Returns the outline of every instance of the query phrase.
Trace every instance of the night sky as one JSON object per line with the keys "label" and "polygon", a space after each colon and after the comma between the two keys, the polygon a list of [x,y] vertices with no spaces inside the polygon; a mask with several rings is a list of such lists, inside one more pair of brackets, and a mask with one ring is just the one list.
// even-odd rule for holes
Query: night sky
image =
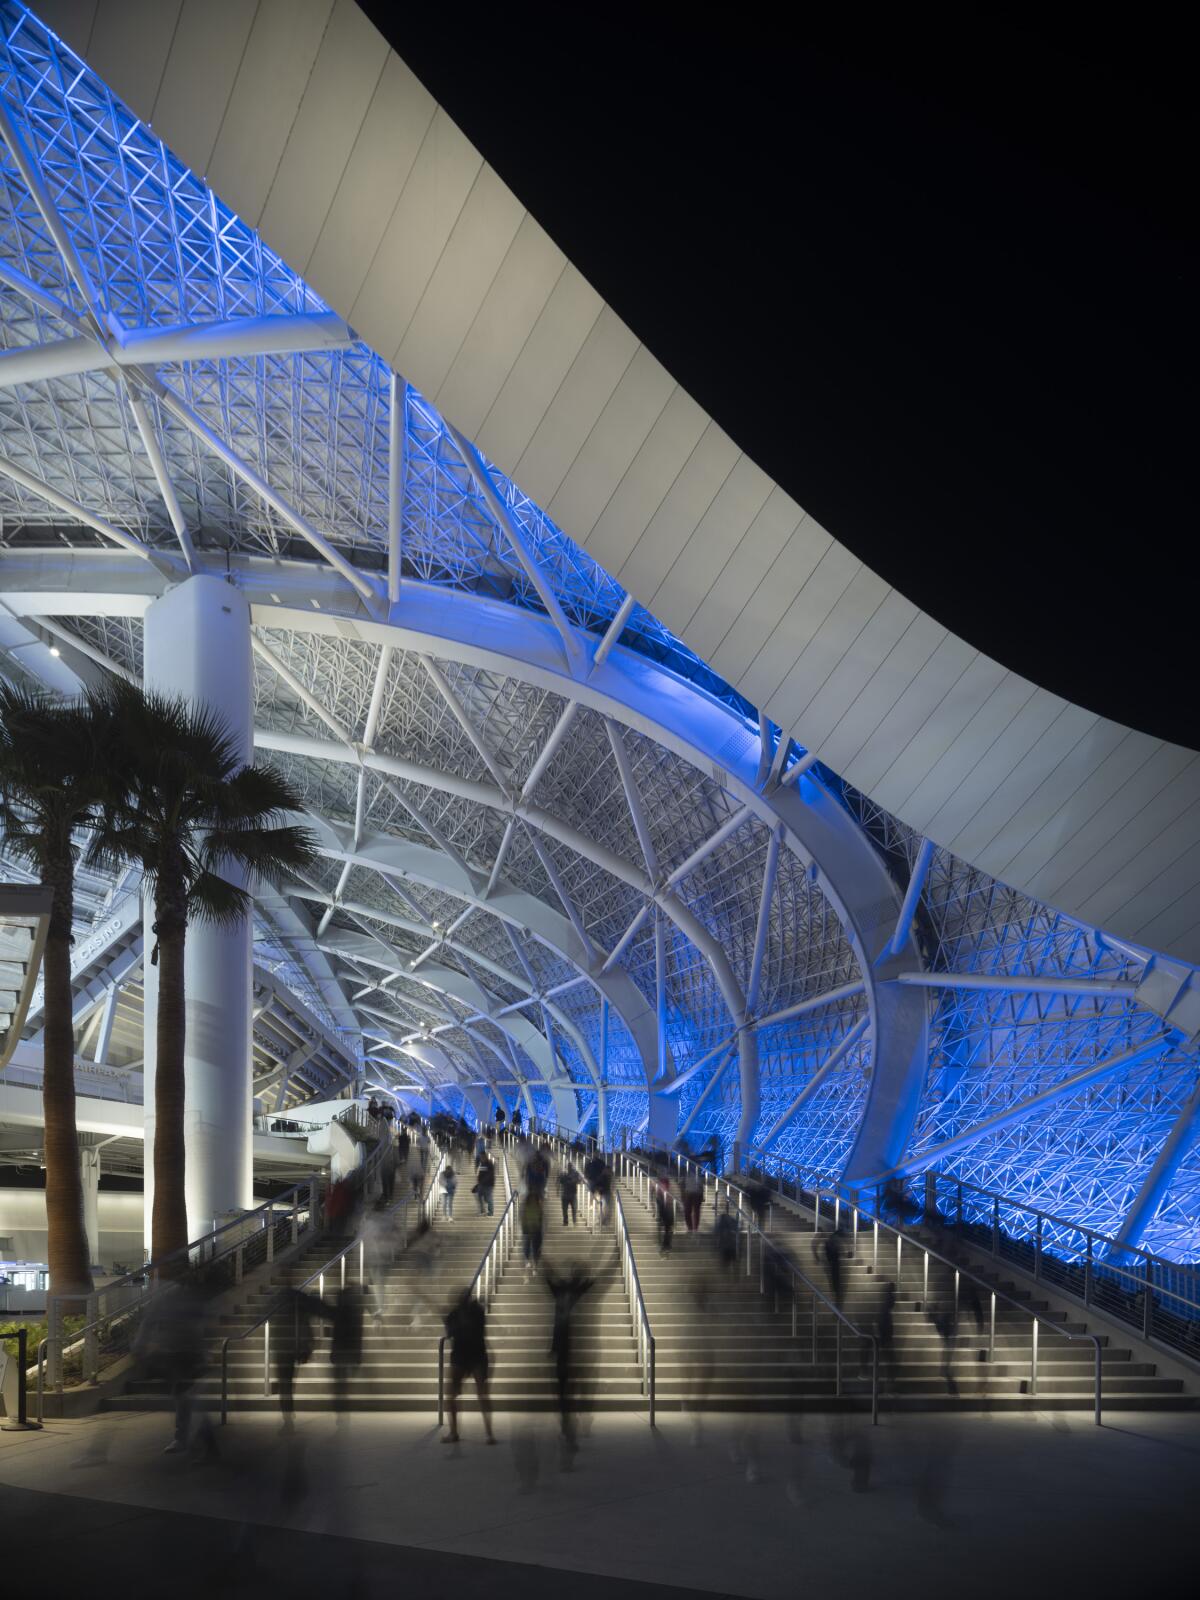
{"label": "night sky", "polygon": [[1195,179],[1187,165],[1197,140],[1181,38],[961,31],[879,33],[863,14],[859,34],[816,27],[798,10],[794,37],[747,9],[725,8],[691,30],[611,8],[424,12],[367,4],[375,23],[580,270],[671,372],[765,470],[862,560],[970,643],[1046,687],[1118,721],[1199,748],[1192,661],[1199,628],[1194,500],[1183,473],[1195,451]]}

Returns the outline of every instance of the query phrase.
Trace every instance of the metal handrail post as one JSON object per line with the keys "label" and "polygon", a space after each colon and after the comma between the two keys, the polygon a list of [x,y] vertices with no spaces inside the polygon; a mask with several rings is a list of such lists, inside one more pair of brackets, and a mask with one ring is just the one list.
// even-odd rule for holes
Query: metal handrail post
{"label": "metal handrail post", "polygon": [[1148,1257],[1145,1263],[1144,1274],[1143,1337],[1148,1340],[1152,1337],[1153,1321],[1153,1261]]}
{"label": "metal handrail post", "polygon": [[1037,1395],[1038,1369],[1039,1324],[1035,1316],[1032,1321],[1031,1361],[1030,1395]]}
{"label": "metal handrail post", "polygon": [[995,1344],[996,1310],[996,1293],[993,1289],[990,1296],[990,1314],[988,1363],[994,1362]]}
{"label": "metal handrail post", "polygon": [[438,1411],[437,1420],[439,1428],[444,1425],[444,1380],[446,1335],[439,1338],[438,1353]]}
{"label": "metal handrail post", "polygon": [[817,1359],[817,1298],[815,1288],[812,1294],[811,1317],[811,1363],[815,1366]]}
{"label": "metal handrail post", "polygon": [[269,1364],[270,1356],[270,1319],[264,1321],[263,1330],[263,1396],[269,1398],[270,1390]]}

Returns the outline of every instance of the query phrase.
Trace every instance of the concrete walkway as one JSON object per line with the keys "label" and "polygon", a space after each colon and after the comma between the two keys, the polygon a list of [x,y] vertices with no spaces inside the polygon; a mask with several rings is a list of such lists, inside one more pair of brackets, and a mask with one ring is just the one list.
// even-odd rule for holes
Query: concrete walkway
{"label": "concrete walkway", "polygon": [[668,1416],[657,1431],[630,1416],[597,1416],[572,1463],[561,1456],[551,1420],[503,1418],[499,1449],[485,1449],[476,1417],[466,1419],[463,1445],[446,1447],[425,1418],[353,1415],[341,1431],[325,1418],[303,1418],[289,1441],[272,1417],[242,1416],[221,1433],[219,1459],[203,1463],[160,1453],[170,1431],[167,1416],[130,1414],[50,1424],[38,1435],[0,1434],[0,1479],[5,1581],[34,1577],[51,1595],[77,1581],[93,1562],[114,1575],[114,1593],[178,1596],[270,1580],[276,1595],[448,1595],[569,1593],[578,1600],[603,1592],[657,1597],[661,1586],[704,1595],[927,1598],[949,1587],[971,1596],[1134,1593],[1190,1556],[1200,1465],[1200,1424],[1189,1415],[1126,1414],[1099,1431],[1076,1415],[1043,1413],[1033,1417],[893,1417],[874,1430],[856,1418],[706,1418],[698,1444],[689,1419]]}

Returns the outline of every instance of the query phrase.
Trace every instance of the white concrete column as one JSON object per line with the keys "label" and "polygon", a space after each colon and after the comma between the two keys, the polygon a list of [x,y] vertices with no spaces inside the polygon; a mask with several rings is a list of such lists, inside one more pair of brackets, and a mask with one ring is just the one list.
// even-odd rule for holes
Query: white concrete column
{"label": "white concrete column", "polygon": [[[204,1235],[223,1214],[252,1204],[252,928],[249,916],[237,930],[219,930],[198,922],[188,926],[185,963],[186,1011],[185,1092],[186,1194],[189,1239]],[[249,606],[240,592],[218,578],[197,575],[152,603],[145,614],[144,675],[146,686],[216,708],[236,740],[245,761],[253,760],[252,673]],[[156,1055],[157,969],[151,965],[153,908],[144,907],[146,933],[145,1004],[146,1234],[149,1241],[152,1202],[153,1094]]]}
{"label": "white concrete column", "polygon": [[100,1152],[98,1148],[80,1148],[80,1162],[83,1197],[83,1217],[88,1246],[88,1261],[93,1266],[100,1264],[100,1239],[98,1202],[100,1169]]}

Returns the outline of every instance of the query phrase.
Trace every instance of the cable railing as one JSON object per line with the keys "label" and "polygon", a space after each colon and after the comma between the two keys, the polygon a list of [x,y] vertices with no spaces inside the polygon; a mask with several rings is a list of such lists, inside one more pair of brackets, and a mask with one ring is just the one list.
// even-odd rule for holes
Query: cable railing
{"label": "cable railing", "polygon": [[[923,1174],[923,1198],[910,1200],[912,1222],[943,1230],[1013,1266],[1058,1293],[1121,1324],[1151,1344],[1200,1366],[1200,1270],[1167,1260],[1016,1200],[932,1169]],[[839,1198],[882,1221],[896,1191],[883,1185],[851,1186],[766,1152],[751,1151],[748,1156],[767,1178],[773,1177],[779,1192],[805,1204],[806,1196],[834,1203]],[[1133,1265],[1121,1265],[1121,1256],[1133,1257]]]}

